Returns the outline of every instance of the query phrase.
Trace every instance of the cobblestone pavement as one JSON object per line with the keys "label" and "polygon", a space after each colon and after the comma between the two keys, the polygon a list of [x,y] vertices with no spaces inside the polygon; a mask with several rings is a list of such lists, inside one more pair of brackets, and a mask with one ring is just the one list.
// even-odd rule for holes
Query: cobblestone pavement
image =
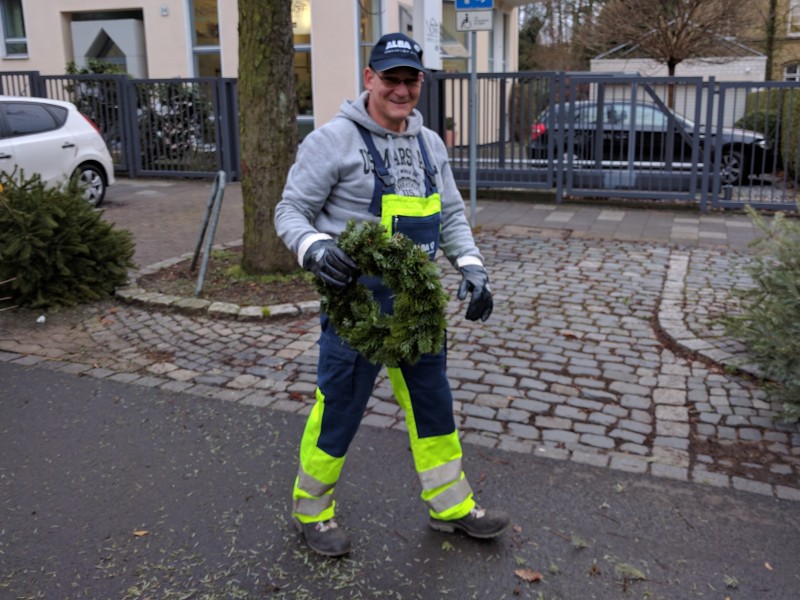
{"label": "cobblestone pavement", "polygon": [[[629,232],[602,231],[602,218],[580,230],[489,223],[477,236],[491,273],[496,302],[493,317],[483,325],[463,320],[464,305],[453,300],[449,306],[448,365],[462,437],[468,443],[715,486],[731,488],[800,501],[800,428],[776,421],[777,407],[771,405],[753,377],[735,373],[730,364],[747,362],[741,346],[725,337],[713,319],[731,308],[731,288],[750,285],[744,269],[749,256],[706,230],[708,245],[698,244],[698,217],[674,218],[665,241],[643,241]],[[318,316],[309,312],[267,321],[218,319],[166,309],[111,302],[52,315],[44,325],[34,325],[35,312],[0,315],[0,361],[42,365],[68,372],[305,414],[312,408],[317,354]],[[406,428],[385,376],[381,375],[363,422],[379,428]],[[450,265],[443,265],[445,286],[454,293],[459,279]],[[542,218],[552,224],[566,212],[549,207]],[[736,233],[726,218],[716,218],[709,223]],[[688,244],[675,244],[676,228]]]}

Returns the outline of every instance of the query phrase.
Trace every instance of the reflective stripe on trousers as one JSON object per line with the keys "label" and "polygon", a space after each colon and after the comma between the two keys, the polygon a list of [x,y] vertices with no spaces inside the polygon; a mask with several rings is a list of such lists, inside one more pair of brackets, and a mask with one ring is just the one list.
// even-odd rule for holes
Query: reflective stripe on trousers
{"label": "reflective stripe on trousers", "polygon": [[[368,362],[335,334],[331,325],[323,317],[323,332],[320,339],[320,368],[325,363],[326,369],[320,372],[315,404],[308,418],[301,443],[299,472],[294,487],[294,515],[302,522],[328,520],[334,516],[335,504],[332,494],[345,460],[347,450],[358,428],[381,366]],[[461,469],[462,450],[452,414],[452,398],[445,372],[446,351],[433,355],[424,355],[417,364],[388,369],[389,378],[400,407],[404,410],[415,467],[422,484],[421,498],[427,503],[432,516],[445,519],[456,519],[469,513],[475,505],[470,487]]]}

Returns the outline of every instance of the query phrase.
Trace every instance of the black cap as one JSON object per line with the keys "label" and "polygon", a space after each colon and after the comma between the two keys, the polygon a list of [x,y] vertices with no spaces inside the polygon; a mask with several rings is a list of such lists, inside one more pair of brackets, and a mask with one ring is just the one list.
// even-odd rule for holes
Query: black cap
{"label": "black cap", "polygon": [[421,71],[425,70],[421,61],[423,50],[418,43],[402,33],[394,33],[383,35],[373,48],[370,56],[369,65],[373,70],[380,72],[399,67],[409,67]]}

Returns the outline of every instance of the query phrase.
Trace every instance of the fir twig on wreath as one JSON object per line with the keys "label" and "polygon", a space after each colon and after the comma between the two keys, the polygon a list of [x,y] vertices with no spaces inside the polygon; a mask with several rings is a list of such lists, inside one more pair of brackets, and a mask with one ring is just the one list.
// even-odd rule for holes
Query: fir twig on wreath
{"label": "fir twig on wreath", "polygon": [[358,265],[363,275],[383,277],[383,281],[394,293],[394,315],[382,315],[378,303],[372,298],[372,292],[361,283],[355,282],[342,289],[332,289],[317,281],[317,288],[321,295],[321,309],[331,320],[339,336],[371,362],[397,368],[401,363],[414,364],[422,354],[438,353],[443,347],[446,327],[445,310],[448,298],[441,285],[439,267],[409,238],[401,234],[388,237],[385,228],[378,223],[363,222],[359,224],[350,221],[337,243]]}

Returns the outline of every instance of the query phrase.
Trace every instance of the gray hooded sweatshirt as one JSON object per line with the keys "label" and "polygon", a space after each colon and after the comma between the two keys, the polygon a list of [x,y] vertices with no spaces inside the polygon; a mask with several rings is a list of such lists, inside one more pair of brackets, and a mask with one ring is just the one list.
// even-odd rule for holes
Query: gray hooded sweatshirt
{"label": "gray hooded sweatshirt", "polygon": [[278,234],[290,250],[296,254],[300,266],[310,245],[320,239],[337,239],[349,220],[378,222],[380,218],[368,212],[375,186],[372,162],[365,144],[354,122],[362,125],[373,134],[373,140],[387,167],[396,179],[396,194],[406,196],[425,196],[425,176],[422,157],[416,136],[421,131],[431,164],[437,171],[436,180],[442,203],[442,223],[440,247],[451,263],[458,267],[474,264],[483,265],[464,211],[464,203],[454,181],[443,141],[436,133],[424,126],[421,114],[415,109],[407,120],[406,130],[402,133],[392,132],[377,124],[367,113],[365,100],[369,94],[365,91],[357,100],[344,102],[337,117],[309,134],[299,146],[296,160],[289,173],[282,197],[275,210],[275,226]]}

